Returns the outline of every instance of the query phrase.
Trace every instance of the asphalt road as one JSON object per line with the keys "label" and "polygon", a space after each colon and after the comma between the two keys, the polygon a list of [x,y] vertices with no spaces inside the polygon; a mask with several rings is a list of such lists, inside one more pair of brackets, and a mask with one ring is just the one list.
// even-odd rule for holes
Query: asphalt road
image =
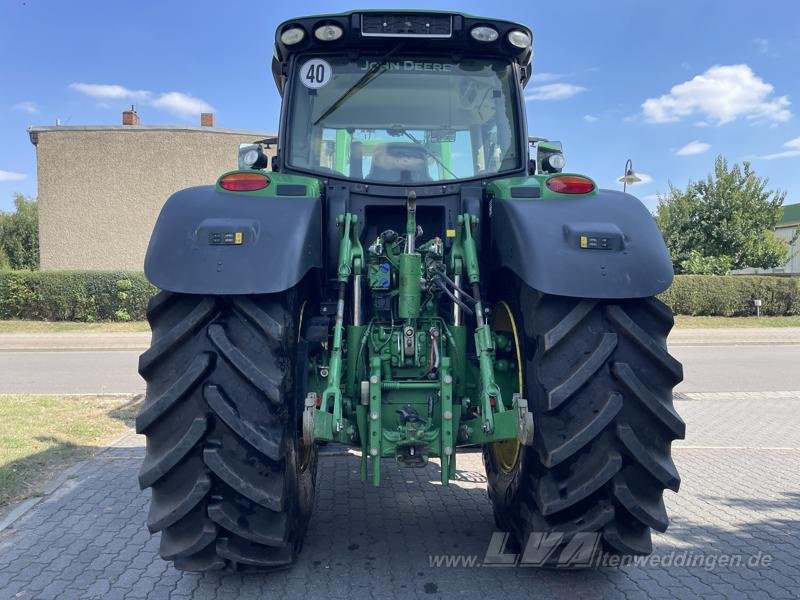
{"label": "asphalt road", "polygon": [[800,390],[800,345],[782,345],[766,346],[677,346],[671,348],[672,353],[684,364],[684,381],[676,388],[676,392],[689,392],[794,391]]}
{"label": "asphalt road", "polygon": [[[113,351],[29,351],[22,352],[0,351],[0,393],[139,393],[144,391],[144,384],[137,372],[139,351],[117,350]],[[684,365],[685,380],[677,387],[676,392],[687,393],[691,392],[800,391],[800,345],[747,345],[743,346],[672,346],[671,351]]]}
{"label": "asphalt road", "polygon": [[56,394],[93,393],[137,393],[144,392],[145,386],[137,371],[139,351],[121,351],[0,351],[0,393],[52,393]]}

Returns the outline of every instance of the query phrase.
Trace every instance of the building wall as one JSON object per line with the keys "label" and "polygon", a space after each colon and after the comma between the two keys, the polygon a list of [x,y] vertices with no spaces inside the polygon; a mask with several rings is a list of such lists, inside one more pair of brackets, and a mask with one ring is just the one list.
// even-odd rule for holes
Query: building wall
{"label": "building wall", "polygon": [[186,187],[213,183],[221,173],[237,168],[237,145],[261,139],[269,134],[205,128],[134,127],[79,128],[35,128],[30,132],[37,149],[41,269],[46,270],[142,270],[144,257],[151,232],[162,205],[171,194]]}
{"label": "building wall", "polygon": [[[789,259],[783,266],[767,269],[753,268],[749,268],[733,271],[732,274],[781,274],[800,275],[800,236],[799,234],[790,247],[789,254]],[[775,235],[779,238],[791,242],[798,232],[800,232],[800,224],[786,224],[784,225],[778,225],[775,230]]]}
{"label": "building wall", "polygon": [[[779,272],[795,274],[800,274],[800,236],[797,236],[790,248],[790,260],[781,268],[772,269],[775,272]],[[792,242],[799,230],[800,226],[796,225],[778,226],[775,231],[776,236],[789,242]]]}

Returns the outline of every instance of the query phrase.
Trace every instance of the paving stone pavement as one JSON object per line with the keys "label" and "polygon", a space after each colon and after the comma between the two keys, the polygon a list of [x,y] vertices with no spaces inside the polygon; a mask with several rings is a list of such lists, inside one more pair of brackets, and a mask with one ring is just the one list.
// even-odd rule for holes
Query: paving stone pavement
{"label": "paving stone pavement", "polygon": [[0,536],[0,599],[102,599],[356,598],[560,598],[796,598],[800,596],[800,404],[796,398],[684,401],[676,403],[689,428],[689,438],[675,447],[673,454],[683,478],[681,493],[665,496],[672,523],[667,533],[654,535],[655,557],[678,564],[695,561],[695,566],[664,566],[653,563],[577,571],[545,571],[526,568],[431,567],[431,555],[484,556],[494,527],[485,487],[485,477],[479,454],[460,455],[459,479],[446,488],[439,485],[437,465],[415,470],[399,469],[386,462],[384,484],[379,490],[360,483],[356,456],[325,456],[321,462],[316,506],[300,560],[292,569],[271,575],[179,573],[157,557],[158,536],[151,537],[144,526],[149,494],[139,491],[135,477],[143,454],[142,440],[134,434],[97,456]]}

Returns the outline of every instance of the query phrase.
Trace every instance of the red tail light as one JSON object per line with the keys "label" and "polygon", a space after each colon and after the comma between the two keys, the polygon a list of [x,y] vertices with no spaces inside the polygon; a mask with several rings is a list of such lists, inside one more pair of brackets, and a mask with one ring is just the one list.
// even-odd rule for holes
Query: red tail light
{"label": "red tail light", "polygon": [[253,172],[236,172],[223,176],[218,182],[220,187],[226,190],[233,191],[253,191],[263,189],[269,185],[270,180],[265,174]]}
{"label": "red tail light", "polygon": [[557,193],[570,194],[585,194],[594,191],[595,187],[594,183],[589,179],[585,177],[572,175],[562,175],[553,177],[547,180],[546,184],[549,189]]}

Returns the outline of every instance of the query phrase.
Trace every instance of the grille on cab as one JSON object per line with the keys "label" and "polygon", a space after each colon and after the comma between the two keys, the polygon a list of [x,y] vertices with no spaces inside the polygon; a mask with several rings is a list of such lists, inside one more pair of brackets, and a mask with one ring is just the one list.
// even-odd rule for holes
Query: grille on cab
{"label": "grille on cab", "polygon": [[361,15],[361,32],[364,37],[412,37],[449,38],[452,34],[452,19],[450,15],[430,14],[416,14],[412,13],[396,14],[371,13]]}

